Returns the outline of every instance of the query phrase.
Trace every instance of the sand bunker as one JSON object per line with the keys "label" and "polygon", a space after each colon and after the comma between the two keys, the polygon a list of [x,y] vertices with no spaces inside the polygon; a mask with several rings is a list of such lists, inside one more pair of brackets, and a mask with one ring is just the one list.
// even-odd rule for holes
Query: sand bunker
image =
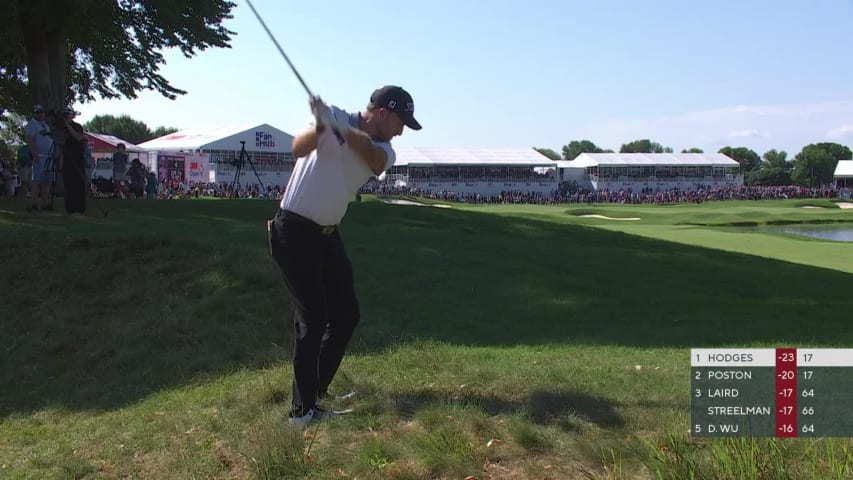
{"label": "sand bunker", "polygon": [[451,205],[440,204],[436,204],[430,205],[403,199],[384,199],[384,202],[388,204],[400,205],[421,206],[431,206],[437,208],[451,208]]}
{"label": "sand bunker", "polygon": [[[837,208],[846,209],[853,209],[853,203],[849,202],[839,202],[835,204],[839,207]],[[830,207],[825,207],[809,205],[808,205],[800,207],[802,208],[815,209],[819,209],[828,208]]]}
{"label": "sand bunker", "polygon": [[642,219],[638,217],[624,217],[620,218],[612,217],[608,217],[603,215],[593,214],[585,214],[578,217],[587,218],[594,218],[610,220],[631,221],[637,221]]}
{"label": "sand bunker", "polygon": [[424,204],[407,200],[397,199],[384,199],[385,203],[399,205],[405,205],[424,206]]}

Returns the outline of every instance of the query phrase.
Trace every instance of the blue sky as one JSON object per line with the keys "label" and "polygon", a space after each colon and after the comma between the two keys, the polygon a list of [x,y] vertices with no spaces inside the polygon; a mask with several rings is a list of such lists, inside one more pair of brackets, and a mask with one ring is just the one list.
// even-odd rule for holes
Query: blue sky
{"label": "blue sky", "polygon": [[[303,2],[284,0],[252,1],[311,89],[328,102],[349,110],[363,109],[373,89],[384,84],[402,84],[413,96],[422,131],[406,131],[394,144],[441,147],[545,147],[558,150],[571,140],[588,139],[613,150],[633,139],[648,138],[678,150],[696,146],[712,152],[726,145],[751,147],[760,154],[773,147],[795,154],[806,144],[833,140],[853,148],[853,0],[702,0],[596,1],[494,0],[481,3],[441,0],[410,2],[384,0]],[[178,52],[166,52],[167,63],[160,71],[173,85],[190,93],[170,101],[153,92],[144,92],[135,100],[102,101],[76,106],[83,122],[97,114],[130,115],[153,127],[165,125],[179,128],[267,123],[292,134],[302,128],[310,114],[306,94],[244,1],[239,0],[226,27],[236,32],[230,49],[209,49],[187,60]]]}

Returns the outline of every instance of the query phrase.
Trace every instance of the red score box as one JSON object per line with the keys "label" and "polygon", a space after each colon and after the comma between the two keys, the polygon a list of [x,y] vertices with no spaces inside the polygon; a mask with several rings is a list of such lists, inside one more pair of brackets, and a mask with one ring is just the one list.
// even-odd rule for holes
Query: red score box
{"label": "red score box", "polygon": [[776,358],[776,388],[775,392],[776,406],[776,438],[797,438],[797,399],[798,395],[797,388],[797,348],[777,348],[775,352]]}

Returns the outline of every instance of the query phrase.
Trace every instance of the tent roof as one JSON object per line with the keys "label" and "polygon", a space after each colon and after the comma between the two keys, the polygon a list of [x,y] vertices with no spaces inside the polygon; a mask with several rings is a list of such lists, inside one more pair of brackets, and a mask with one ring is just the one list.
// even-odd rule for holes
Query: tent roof
{"label": "tent roof", "polygon": [[487,166],[491,165],[512,166],[555,166],[555,162],[549,159],[532,148],[470,148],[466,147],[452,148],[415,147],[395,146],[396,157],[395,166]]}
{"label": "tent roof", "polygon": [[837,164],[834,174],[835,177],[853,177],[853,160],[840,160]]}
{"label": "tent roof", "polygon": [[215,142],[247,131],[265,128],[275,129],[267,124],[245,124],[243,125],[238,125],[214,127],[196,127],[183,130],[150,140],[139,145],[139,147],[148,150],[193,150],[202,149],[207,145]]}
{"label": "tent roof", "polygon": [[125,144],[126,151],[131,152],[145,152],[145,149],[115,136],[90,132],[85,132],[85,134],[95,140],[95,146],[98,147],[103,146],[98,144],[98,141],[109,147],[115,148],[117,144],[121,143]]}
{"label": "tent roof", "polygon": [[719,153],[702,154],[698,153],[661,153],[657,154],[635,153],[583,153],[572,161],[558,161],[559,168],[582,168],[598,166],[722,166],[733,167],[740,166],[738,162],[723,154]]}

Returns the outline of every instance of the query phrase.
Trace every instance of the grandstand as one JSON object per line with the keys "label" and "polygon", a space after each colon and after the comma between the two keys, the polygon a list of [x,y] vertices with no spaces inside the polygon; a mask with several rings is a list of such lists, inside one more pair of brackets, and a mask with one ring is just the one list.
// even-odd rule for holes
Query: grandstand
{"label": "grandstand", "polygon": [[456,192],[462,194],[494,195],[508,191],[550,193],[556,189],[558,180],[555,161],[549,159],[532,148],[436,148],[395,146],[396,160],[389,172],[381,179],[386,183],[423,192]]}
{"label": "grandstand", "polygon": [[700,153],[663,153],[657,154],[635,153],[584,153],[571,161],[558,161],[557,165],[560,171],[560,179],[564,182],[575,182],[580,189],[592,191],[621,191],[648,192],[676,190],[696,190],[702,188],[719,188],[743,185],[743,176],[738,162],[721,153],[706,154]]}

